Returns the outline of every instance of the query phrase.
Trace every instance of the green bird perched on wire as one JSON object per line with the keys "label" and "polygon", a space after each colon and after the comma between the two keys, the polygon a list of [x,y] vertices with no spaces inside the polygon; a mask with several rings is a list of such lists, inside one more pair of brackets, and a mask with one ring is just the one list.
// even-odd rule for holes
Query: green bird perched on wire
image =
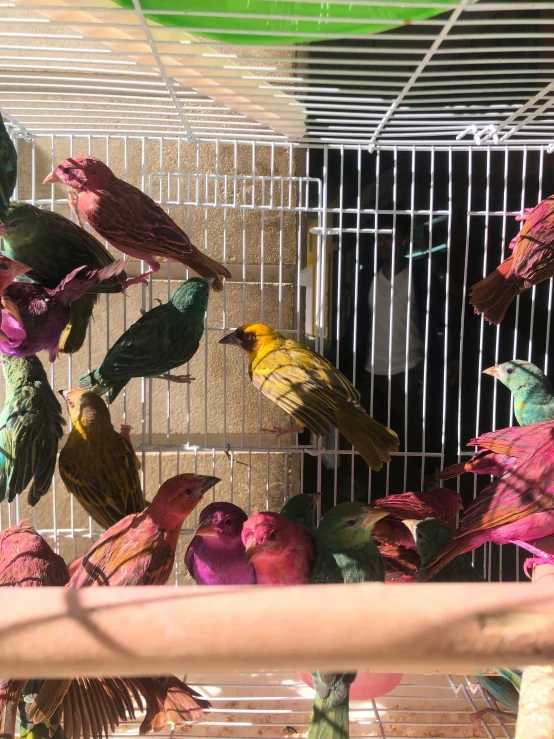
{"label": "green bird perched on wire", "polygon": [[[91,234],[57,213],[41,209],[29,204],[13,202],[5,214],[0,214],[0,235],[4,240],[4,251],[11,258],[32,268],[26,275],[44,287],[54,289],[71,272],[77,268],[86,265],[94,269],[101,269],[114,263],[114,258]],[[122,291],[120,282],[127,276],[123,272],[97,284],[92,284],[88,292],[72,303],[69,322],[60,339],[59,350],[64,353],[73,353],[79,350],[84,342],[89,321],[100,293],[117,293]]]}
{"label": "green bird perched on wire", "polygon": [[179,382],[191,382],[189,375],[174,376],[166,374],[189,361],[197,351],[204,331],[204,320],[208,302],[210,282],[204,279],[194,277],[184,282],[175,290],[168,303],[160,305],[143,314],[116,342],[109,350],[101,366],[80,378],[79,387],[102,393],[108,392],[108,398],[111,403],[131,379],[136,377],[161,378]]}
{"label": "green bird perched on wire", "polygon": [[[374,581],[385,582],[385,566],[378,548],[372,538],[374,524],[389,513],[383,510],[367,507],[355,502],[346,502],[333,507],[322,517],[315,538],[315,558],[310,579],[310,583],[358,583]],[[328,674],[317,672],[312,675],[316,692],[307,739],[347,739],[349,735],[349,690],[356,674]]]}
{"label": "green bird perched on wire", "polygon": [[[440,551],[450,544],[452,537],[452,532],[446,524],[434,518],[419,520],[404,520],[404,524],[408,527],[414,538],[421,561],[419,580],[425,581],[425,567],[433,561]],[[517,713],[521,680],[521,670],[494,668],[498,674],[492,676],[480,674],[475,676],[476,681],[483,687],[494,701],[499,701],[511,711]],[[484,577],[475,570],[468,555],[457,556],[433,577],[428,581],[437,582],[486,582]],[[515,715],[493,708],[486,708],[471,715],[474,731],[476,735],[483,719],[489,714],[512,718]]]}
{"label": "green bird perched on wire", "polygon": [[514,414],[519,425],[523,426],[538,422],[554,420],[554,391],[550,382],[541,369],[532,363],[521,360],[512,360],[487,368],[483,372],[496,378],[506,386],[512,392],[514,399]]}
{"label": "green bird perched on wire", "polygon": [[1,116],[0,117],[0,213],[5,213],[8,209],[9,203],[14,191],[17,179],[17,153],[14,145],[7,131]]}
{"label": "green bird perched on wire", "polygon": [[28,502],[32,507],[47,493],[55,470],[58,446],[65,423],[61,413],[61,406],[51,388],[41,362],[35,355],[19,358],[3,355],[1,362],[4,375],[8,385],[5,405],[0,418],[0,499],[11,501],[32,483],[28,493]]}
{"label": "green bird perched on wire", "polygon": [[317,509],[318,503],[321,497],[321,493],[303,493],[291,497],[285,504],[281,510],[280,513],[294,523],[305,527],[314,537],[317,526]]}

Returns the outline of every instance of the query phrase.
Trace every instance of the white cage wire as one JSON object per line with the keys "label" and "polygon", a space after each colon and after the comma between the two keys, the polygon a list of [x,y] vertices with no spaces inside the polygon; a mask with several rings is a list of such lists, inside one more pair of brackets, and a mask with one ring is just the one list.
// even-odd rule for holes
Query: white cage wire
{"label": "white cage wire", "polygon": [[[129,423],[142,461],[143,486],[149,498],[164,478],[186,469],[221,476],[215,496],[245,507],[278,509],[293,493],[323,491],[326,506],[343,499],[371,500],[386,494],[431,486],[438,469],[471,453],[464,445],[473,435],[514,422],[509,392],[481,374],[485,367],[513,357],[529,359],[549,372],[553,286],[550,281],[519,297],[502,327],[489,327],[467,306],[468,287],[496,266],[519,227],[513,217],[554,191],[549,156],[552,140],[552,2],[371,1],[376,17],[358,18],[346,36],[340,24],[345,16],[328,14],[317,31],[305,29],[316,0],[300,0],[294,13],[280,17],[266,0],[260,13],[241,14],[209,8],[157,11],[145,0],[132,0],[127,8],[108,0],[11,0],[0,3],[0,109],[19,151],[19,179],[15,198],[71,216],[62,190],[40,184],[47,173],[68,155],[89,152],[107,162],[117,174],[152,195],[190,235],[196,245],[227,265],[232,274],[221,295],[211,296],[202,346],[186,370],[197,380],[183,388],[155,380],[134,380],[111,408],[113,424]],[[411,291],[416,270],[426,272],[421,383],[415,403],[412,388],[401,387],[400,437],[409,439],[382,473],[367,473],[335,434],[324,440],[286,435],[276,440],[260,430],[287,420],[248,383],[245,358],[216,345],[225,332],[249,320],[263,320],[325,354],[359,386],[373,345],[364,346],[376,313],[367,296],[378,269],[376,241],[380,235],[390,236],[395,251],[407,237]],[[188,675],[215,704],[206,722],[187,728],[191,736],[288,736],[289,729],[306,732],[310,694],[295,675],[232,675]],[[388,697],[352,708],[353,736],[467,737],[470,713],[484,706],[488,697],[467,687],[471,676],[407,677]],[[102,296],[83,351],[48,367],[53,388],[69,387],[98,363],[121,332],[187,276],[184,267],[164,264],[147,287],[130,290],[126,296]],[[31,511],[21,499],[0,506],[0,529],[26,517],[69,560],[84,553],[100,532],[55,477],[51,492]],[[474,563],[490,581],[520,579],[519,552],[490,544],[474,554]],[[182,558],[198,517],[196,513],[183,528],[176,561],[174,583],[188,582]],[[408,7],[431,10],[430,15],[395,24],[378,16],[382,9]],[[385,380],[385,421],[390,421],[397,392],[390,370]],[[483,725],[486,736],[512,736],[511,724],[494,720]],[[457,483],[467,503],[477,494],[482,482],[463,479]],[[293,32],[266,28],[275,19],[293,24],[295,45],[282,43]],[[346,12],[362,12],[366,2],[333,1]],[[251,22],[246,46],[230,21]],[[366,399],[372,412],[378,391],[372,378]],[[410,438],[412,418],[417,417],[422,434]],[[128,273],[138,275],[139,265],[130,260]]]}

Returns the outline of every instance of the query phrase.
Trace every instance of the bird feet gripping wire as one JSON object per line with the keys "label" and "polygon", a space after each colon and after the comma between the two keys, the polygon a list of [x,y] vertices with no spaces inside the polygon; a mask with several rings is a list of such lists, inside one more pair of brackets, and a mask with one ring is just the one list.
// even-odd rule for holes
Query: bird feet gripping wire
{"label": "bird feet gripping wire", "polygon": [[297,424],[296,425],[287,427],[277,427],[275,426],[271,428],[262,428],[260,432],[267,434],[274,434],[278,438],[284,435],[293,434],[298,434],[303,431],[303,427]]}
{"label": "bird feet gripping wire", "polygon": [[120,435],[128,441],[131,442],[130,435],[131,430],[132,432],[132,428],[130,425],[122,424],[120,426]]}
{"label": "bird feet gripping wire", "polygon": [[513,713],[492,708],[486,708],[470,714],[473,728],[473,736],[476,737],[481,736],[480,731],[482,727],[482,721],[488,716],[494,715],[495,716],[510,719],[516,719],[516,714]]}
{"label": "bird feet gripping wire", "polygon": [[524,563],[524,571],[527,577],[531,577],[528,569],[534,565],[547,564],[554,565],[554,555],[553,555],[538,548],[527,542],[519,540],[511,540],[511,543],[522,548],[531,553],[534,557],[526,559]]}
{"label": "bird feet gripping wire", "polygon": [[515,220],[519,222],[527,220],[535,208],[533,207],[529,207],[523,209],[522,213],[515,216]]}
{"label": "bird feet gripping wire", "polygon": [[172,382],[184,384],[189,384],[197,378],[192,377],[189,375],[172,375],[166,372],[166,374],[158,376],[157,380],[158,379],[164,379]]}
{"label": "bird feet gripping wire", "polygon": [[554,565],[554,557],[550,556],[544,557],[534,557],[526,559],[523,566],[525,574],[530,580],[532,576],[532,568],[535,566],[547,564]]}

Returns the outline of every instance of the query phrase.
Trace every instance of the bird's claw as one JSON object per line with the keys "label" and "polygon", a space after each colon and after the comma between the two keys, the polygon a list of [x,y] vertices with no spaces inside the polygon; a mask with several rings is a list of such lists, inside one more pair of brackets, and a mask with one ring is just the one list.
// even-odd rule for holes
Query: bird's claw
{"label": "bird's claw", "polygon": [[74,191],[68,188],[67,200],[71,210],[75,216],[81,228],[84,228],[84,226],[78,206],[78,198]]}
{"label": "bird's claw", "polygon": [[515,216],[515,220],[519,222],[527,220],[534,209],[534,207],[528,207],[530,208],[525,208],[522,213]]}
{"label": "bird's claw", "polygon": [[148,285],[148,280],[141,276],[130,278],[125,280],[120,283],[123,293],[125,293],[127,289],[133,285],[137,284],[141,284]]}
{"label": "bird's claw", "polygon": [[277,427],[275,426],[271,428],[262,428],[261,432],[265,434],[272,434],[279,438],[284,435],[293,434],[297,434],[302,431],[302,427],[298,425],[286,427]]}
{"label": "bird's claw", "polygon": [[168,373],[160,376],[159,375],[159,379],[163,379],[172,382],[183,384],[189,384],[197,379],[188,375],[172,375]]}
{"label": "bird's claw", "polygon": [[534,557],[526,559],[523,566],[525,575],[531,580],[532,575],[529,571],[529,569],[535,566],[542,565],[554,565],[554,557],[544,556],[546,557]]}
{"label": "bird's claw", "polygon": [[121,424],[120,427],[120,435],[129,441],[130,441],[130,432],[132,431],[132,427],[129,425],[125,424]]}
{"label": "bird's claw", "polygon": [[480,736],[480,730],[483,726],[482,721],[486,716],[491,715],[508,719],[515,719],[516,715],[513,713],[490,708],[487,707],[470,715],[473,727],[473,736],[476,737]]}

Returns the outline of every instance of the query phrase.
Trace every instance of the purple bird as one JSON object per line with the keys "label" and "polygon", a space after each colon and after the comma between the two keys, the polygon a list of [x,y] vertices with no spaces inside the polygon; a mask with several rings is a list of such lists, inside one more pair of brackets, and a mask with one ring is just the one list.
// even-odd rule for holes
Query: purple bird
{"label": "purple bird", "polygon": [[120,273],[123,269],[123,260],[119,260],[102,269],[92,269],[85,265],[74,270],[65,277],[56,288],[50,289],[34,283],[12,283],[4,292],[1,298],[0,353],[16,357],[30,356],[42,350],[48,351],[50,362],[56,361],[60,336],[70,320],[71,304],[87,292],[92,284],[101,282]]}
{"label": "purple bird", "polygon": [[255,571],[252,565],[247,562],[244,546],[241,539],[242,526],[248,517],[242,509],[232,503],[224,502],[214,502],[205,507],[201,512],[199,525],[185,555],[185,564],[190,574],[198,585],[244,585],[256,583]]}

